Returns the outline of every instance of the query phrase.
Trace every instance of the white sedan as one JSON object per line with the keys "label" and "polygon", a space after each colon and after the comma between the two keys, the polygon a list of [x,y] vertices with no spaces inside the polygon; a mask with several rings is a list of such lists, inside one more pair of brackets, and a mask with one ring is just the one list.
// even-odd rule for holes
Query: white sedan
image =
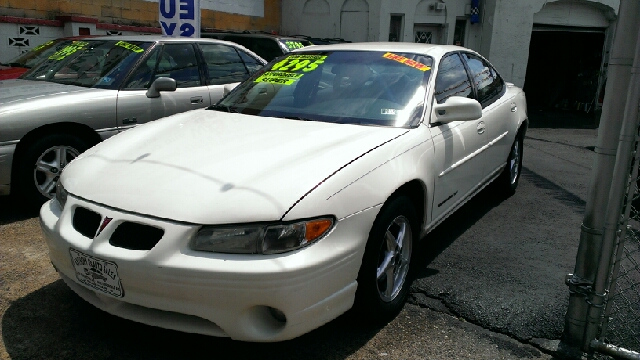
{"label": "white sedan", "polygon": [[526,102],[522,89],[504,81],[483,56],[463,47],[400,43],[347,44],[308,47],[275,59],[210,108],[183,113],[131,129],[84,152],[64,169],[54,199],[42,206],[40,217],[52,262],[62,278],[82,298],[108,313],[154,326],[249,341],[279,341],[297,337],[333,319],[353,307],[370,319],[388,321],[400,311],[409,292],[412,258],[419,240],[493,180],[497,191],[513,194],[520,176],[524,135],[527,125]]}

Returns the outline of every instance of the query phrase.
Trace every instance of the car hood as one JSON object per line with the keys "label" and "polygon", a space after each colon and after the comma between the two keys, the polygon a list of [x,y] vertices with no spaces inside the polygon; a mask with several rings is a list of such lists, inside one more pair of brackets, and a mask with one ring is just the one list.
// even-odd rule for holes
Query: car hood
{"label": "car hood", "polygon": [[179,221],[202,224],[215,224],[278,220],[304,196],[319,186],[327,179],[345,167],[357,163],[357,159],[372,149],[401,135],[406,129],[291,120],[225,113],[208,110],[195,110],[143,125],[113,137],[81,155],[65,169],[62,180],[67,190],[75,196],[123,210]]}
{"label": "car hood", "polygon": [[0,106],[13,105],[18,105],[22,103],[32,102],[33,100],[43,96],[62,95],[67,95],[71,93],[77,93],[91,91],[96,91],[97,89],[86,88],[78,86],[61,84],[51,82],[15,79],[0,81]]}

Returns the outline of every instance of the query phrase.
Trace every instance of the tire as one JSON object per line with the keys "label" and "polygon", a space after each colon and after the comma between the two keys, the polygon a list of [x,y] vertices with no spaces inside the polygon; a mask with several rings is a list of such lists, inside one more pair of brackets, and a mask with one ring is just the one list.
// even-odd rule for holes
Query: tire
{"label": "tire", "polygon": [[413,255],[413,250],[416,246],[419,234],[417,217],[416,212],[412,204],[406,196],[401,196],[391,200],[385,205],[374,222],[370,232],[358,278],[358,287],[356,292],[355,309],[364,319],[378,323],[388,322],[398,314],[404,305],[410,288],[410,266]]}
{"label": "tire", "polygon": [[510,196],[514,194],[518,185],[522,170],[523,146],[523,137],[521,131],[517,135],[511,148],[505,165],[503,171],[497,179],[496,184],[498,191],[506,196]]}
{"label": "tire", "polygon": [[36,207],[41,205],[46,201],[54,196],[55,192],[55,186],[62,170],[70,161],[89,148],[89,145],[81,139],[72,135],[59,133],[44,136],[34,141],[29,147],[18,161],[17,187],[19,195],[28,207]]}

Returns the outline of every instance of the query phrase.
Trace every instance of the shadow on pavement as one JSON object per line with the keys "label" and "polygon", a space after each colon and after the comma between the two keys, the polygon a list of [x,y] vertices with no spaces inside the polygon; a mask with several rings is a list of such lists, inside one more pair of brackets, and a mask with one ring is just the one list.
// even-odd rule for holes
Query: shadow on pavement
{"label": "shadow on pavement", "polygon": [[438,270],[427,267],[461,235],[471,227],[493,208],[497,206],[506,199],[504,196],[496,196],[495,184],[492,183],[484,189],[455,212],[422,239],[417,249],[415,271],[413,275],[413,279],[423,278],[437,274]]}
{"label": "shadow on pavement", "polygon": [[348,313],[312,332],[295,339],[279,343],[248,343],[194,334],[190,334],[148,326],[113,316],[97,309],[83,300],[67,287],[62,280],[58,280],[12,303],[2,318],[2,331],[4,344],[11,359],[69,359],[73,358],[92,359],[193,359],[197,358],[234,359],[343,359],[359,349],[380,331],[381,327],[365,325],[352,313]]}
{"label": "shadow on pavement", "polygon": [[37,217],[39,213],[39,208],[34,208],[30,209],[13,196],[0,196],[0,225],[2,225],[13,222],[18,221],[25,220],[30,218]]}

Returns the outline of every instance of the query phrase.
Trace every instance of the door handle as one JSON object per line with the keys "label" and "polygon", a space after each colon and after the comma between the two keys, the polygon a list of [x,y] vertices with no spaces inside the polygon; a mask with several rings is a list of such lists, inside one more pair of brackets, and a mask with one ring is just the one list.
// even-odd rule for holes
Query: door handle
{"label": "door handle", "polygon": [[483,134],[485,132],[486,126],[484,122],[482,121],[480,121],[477,125],[477,133],[479,134]]}
{"label": "door handle", "polygon": [[191,104],[198,104],[203,103],[203,97],[201,96],[197,96],[195,97],[191,97],[190,100]]}
{"label": "door handle", "polygon": [[515,103],[511,103],[511,112],[516,112],[517,110],[517,105]]}
{"label": "door handle", "polygon": [[123,124],[132,124],[137,123],[137,121],[136,117],[132,117],[131,119],[127,118],[124,118],[122,121]]}

